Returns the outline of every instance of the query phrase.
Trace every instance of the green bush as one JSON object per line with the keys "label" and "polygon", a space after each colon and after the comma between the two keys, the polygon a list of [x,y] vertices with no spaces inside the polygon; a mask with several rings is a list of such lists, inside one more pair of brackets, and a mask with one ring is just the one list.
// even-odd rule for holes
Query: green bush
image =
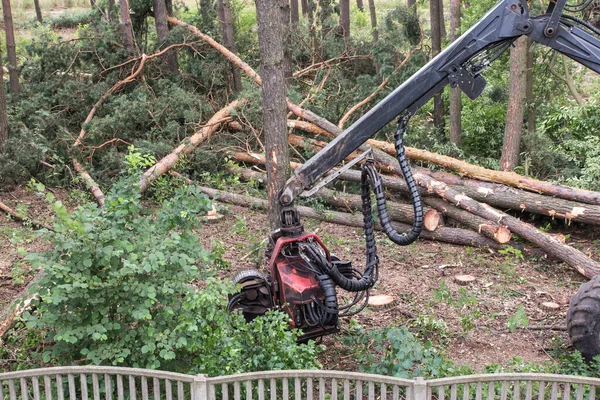
{"label": "green bush", "polygon": [[[44,361],[63,364],[82,363],[168,369],[183,372],[199,372],[215,375],[273,368],[310,368],[315,366],[318,349],[314,344],[300,346],[296,344],[297,333],[289,330],[288,320],[281,314],[273,312],[246,325],[242,314],[226,312],[227,297],[235,290],[232,283],[212,278],[219,256],[202,249],[192,228],[198,228],[198,218],[212,207],[209,199],[194,188],[184,186],[153,215],[143,208],[136,182],[139,177],[119,180],[108,194],[103,210],[90,203],[69,214],[63,204],[55,202],[53,206],[56,215],[55,232],[48,232],[55,248],[44,253],[28,255],[28,259],[34,267],[44,268],[45,274],[36,288],[42,299],[36,303],[37,312],[25,315],[28,327],[47,332],[45,341],[55,343],[44,350]],[[203,290],[196,289],[192,282],[199,282]],[[47,194],[48,200],[53,201],[53,195]]]}

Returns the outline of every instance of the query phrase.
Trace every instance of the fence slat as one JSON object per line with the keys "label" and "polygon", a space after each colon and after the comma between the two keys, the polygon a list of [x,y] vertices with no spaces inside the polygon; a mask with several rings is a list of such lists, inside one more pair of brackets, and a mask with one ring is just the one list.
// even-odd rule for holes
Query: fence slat
{"label": "fence slat", "polygon": [[596,385],[590,385],[590,389],[589,398],[591,400],[595,400]]}
{"label": "fence slat", "polygon": [[482,384],[481,382],[477,382],[476,387],[476,400],[482,400]]}
{"label": "fence slat", "polygon": [[309,400],[313,400],[313,390],[314,392],[313,383],[313,379],[310,377],[306,379],[307,387],[307,395],[306,399]]}
{"label": "fence slat", "polygon": [[438,400],[444,400],[445,391],[444,386],[439,386],[438,389]]}
{"label": "fence slat", "polygon": [[494,400],[495,398],[495,383],[493,382],[489,382],[488,387],[488,400]]}
{"label": "fence slat", "polygon": [[501,400],[506,400],[507,396],[507,382],[505,381],[503,381],[501,385]]}
{"label": "fence slat", "polygon": [[234,384],[234,400],[241,400],[240,395],[240,382],[238,381],[237,380]]}
{"label": "fence slat", "polygon": [[297,400],[301,400],[301,382],[300,378],[296,377],[294,383],[295,389],[295,399]]}
{"label": "fence slat", "polygon": [[246,383],[246,399],[248,400],[252,400],[252,382],[249,380],[247,380]]}
{"label": "fence slat", "polygon": [[514,380],[513,396],[513,400],[520,400],[520,381],[516,380],[515,382]]}
{"label": "fence slat", "polygon": [[[399,387],[398,385],[394,385],[393,388],[392,399],[395,400],[399,399]],[[407,399],[411,399],[412,397],[412,387],[408,387],[410,388],[407,388]]]}
{"label": "fence slat", "polygon": [[16,391],[14,381],[15,380],[11,379],[9,381],[9,392],[10,400],[17,400]]}
{"label": "fence slat", "polygon": [[154,400],[159,400],[161,399],[160,392],[160,383],[159,379],[155,377],[154,379],[153,377],[153,390]]}
{"label": "fence slat", "polygon": [[457,386],[456,384],[452,384],[450,388],[450,399],[453,400],[457,400]]}
{"label": "fence slat", "polygon": [[166,400],[172,400],[172,387],[171,380],[169,379],[165,379],[165,388]]}
{"label": "fence slat", "polygon": [[76,400],[76,389],[74,376],[72,374],[68,374],[69,397],[70,400]]}
{"label": "fence slat", "polygon": [[117,384],[117,399],[120,400],[124,400],[124,394],[123,377],[121,374],[117,374],[116,378]]}
{"label": "fence slat", "polygon": [[463,400],[469,400],[470,394],[470,385],[469,383],[465,383],[463,389]]}
{"label": "fence slat", "polygon": [[583,384],[579,384],[578,386],[577,384],[576,400],[583,400],[584,389]]}
{"label": "fence slat", "polygon": [[344,384],[344,400],[350,400],[350,383],[348,379],[345,379]]}
{"label": "fence slat", "polygon": [[563,400],[570,400],[570,393],[571,385],[568,383],[566,383],[564,387],[563,396]]}
{"label": "fence slat", "polygon": [[184,389],[183,382],[179,381],[178,381],[177,385],[178,389],[178,400],[184,400]]}
{"label": "fence slat", "polygon": [[323,378],[319,378],[319,400],[325,400],[325,379]]}
{"label": "fence slat", "polygon": [[[387,400],[387,387],[385,383],[381,383],[381,387],[380,398],[383,400]],[[333,399],[335,399],[337,398],[332,396]]]}
{"label": "fence slat", "polygon": [[46,400],[52,400],[53,397],[51,384],[50,377],[49,375],[45,375],[44,378],[44,390],[46,398]]}
{"label": "fence slat", "polygon": [[526,395],[525,399],[528,400],[532,400],[532,383],[531,381],[527,381],[526,386]]}
{"label": "fence slat", "polygon": [[[26,378],[20,378],[20,382],[21,396],[23,400],[27,400],[29,397],[27,389],[27,382]],[[3,395],[2,398],[4,398]],[[1,382],[0,385],[1,387]]]}
{"label": "fence slat", "polygon": [[148,384],[147,379],[144,375],[142,378],[141,376],[142,395],[142,399],[145,400],[149,400],[148,393]]}
{"label": "fence slat", "polygon": [[[56,377],[57,390],[57,394],[58,400],[64,400],[64,396],[63,385],[62,376],[59,374],[57,374]],[[26,400],[26,397],[24,397],[23,400]]]}
{"label": "fence slat", "polygon": [[546,383],[545,381],[541,381],[539,382],[538,395],[538,400],[544,400],[545,398],[545,393]]}
{"label": "fence slat", "polygon": [[85,374],[80,374],[80,382],[82,395],[82,400],[87,400],[88,398],[88,391],[87,378]]}
{"label": "fence slat", "polygon": [[555,382],[553,382],[551,392],[551,400],[557,400],[557,383]]}
{"label": "fence slat", "polygon": [[[38,377],[33,377],[32,380],[32,384],[34,400],[40,400],[39,383],[39,381]],[[82,398],[85,398],[83,396],[83,388],[82,390]],[[86,400],[88,398],[86,397],[85,397]]]}
{"label": "fence slat", "polygon": [[356,399],[361,399],[362,397],[362,382],[361,380],[357,380],[356,383]]}
{"label": "fence slat", "polygon": [[282,383],[282,396],[283,400],[289,400],[289,383],[288,378],[283,378]]}
{"label": "fence slat", "polygon": [[[100,400],[100,396],[99,381],[97,374],[92,374],[92,384],[93,396],[94,400]],[[86,380],[87,382],[87,377]]]}
{"label": "fence slat", "polygon": [[258,399],[260,400],[264,400],[264,381],[263,379],[259,379],[258,382]]}
{"label": "fence slat", "polygon": [[[228,385],[227,383],[223,383],[221,386],[222,398],[222,400],[228,400],[229,398],[228,389]],[[167,398],[167,400],[171,400],[169,399]]]}
{"label": "fence slat", "polygon": [[105,396],[106,400],[112,400],[112,380],[110,375],[108,374],[104,374],[104,376]]}
{"label": "fence slat", "polygon": [[130,375],[129,378],[129,392],[130,400],[136,400],[137,393],[136,386],[135,377],[132,375]]}

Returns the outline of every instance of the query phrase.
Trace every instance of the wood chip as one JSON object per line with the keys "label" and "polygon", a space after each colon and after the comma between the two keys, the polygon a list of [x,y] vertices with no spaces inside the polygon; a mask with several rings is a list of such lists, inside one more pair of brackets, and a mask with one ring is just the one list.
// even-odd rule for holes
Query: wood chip
{"label": "wood chip", "polygon": [[396,300],[394,296],[388,295],[374,295],[369,297],[368,306],[372,308],[377,308],[386,309],[392,307],[396,305]]}
{"label": "wood chip", "polygon": [[474,276],[470,275],[456,275],[454,278],[455,283],[456,283],[461,286],[465,286],[471,283],[473,283],[476,279]]}

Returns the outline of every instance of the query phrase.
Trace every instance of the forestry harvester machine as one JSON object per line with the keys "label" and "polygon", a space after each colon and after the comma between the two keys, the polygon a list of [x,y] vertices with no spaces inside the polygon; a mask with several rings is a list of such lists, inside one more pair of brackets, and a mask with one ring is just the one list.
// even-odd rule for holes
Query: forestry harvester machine
{"label": "forestry harvester machine", "polygon": [[[365,306],[371,289],[378,279],[379,265],[372,222],[371,191],[375,193],[378,216],[384,232],[395,244],[408,245],[418,238],[423,226],[423,214],[419,193],[404,153],[403,136],[410,118],[416,111],[448,85],[460,88],[472,101],[481,95],[486,83],[481,73],[522,35],[547,46],[600,73],[600,29],[572,14],[586,10],[594,0],[587,0],[574,4],[561,0],[551,0],[544,14],[532,18],[526,0],[501,0],[465,33],[309,160],[287,182],[279,194],[281,227],[271,234],[269,250],[269,274],[265,275],[255,270],[242,271],[233,278],[241,290],[230,298],[229,309],[242,311],[248,320],[276,308],[288,313],[292,326],[303,331],[302,341],[338,332],[340,317],[359,313]],[[366,266],[362,272],[330,253],[317,235],[305,232],[293,202],[298,195],[309,195],[337,177],[342,169],[350,168],[351,163],[332,173],[333,168],[395,118],[399,118],[395,136],[397,157],[411,195],[414,211],[414,222],[411,231],[399,233],[392,228],[386,208],[383,187],[369,151],[363,155],[361,190],[366,244]],[[597,290],[600,299],[600,284],[593,280],[584,285],[570,306],[568,322],[573,344],[587,357],[600,353],[600,300],[586,305],[586,292]],[[336,295],[338,287],[354,294],[344,301]]]}

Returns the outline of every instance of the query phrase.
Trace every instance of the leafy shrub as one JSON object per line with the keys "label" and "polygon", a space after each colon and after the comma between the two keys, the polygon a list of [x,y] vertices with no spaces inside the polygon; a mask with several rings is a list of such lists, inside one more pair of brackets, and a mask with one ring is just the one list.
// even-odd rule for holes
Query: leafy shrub
{"label": "leafy shrub", "polygon": [[[192,229],[198,227],[198,216],[212,208],[209,199],[193,188],[184,186],[153,215],[143,209],[134,177],[118,181],[107,196],[104,210],[88,203],[69,215],[63,204],[56,202],[52,205],[56,214],[55,232],[48,232],[55,248],[44,253],[28,255],[28,259],[34,267],[43,268],[45,273],[37,288],[42,300],[36,303],[37,313],[24,315],[29,327],[48,332],[45,340],[55,342],[44,350],[44,360],[60,363],[77,363],[106,364],[219,374],[233,373],[270,368],[310,368],[316,365],[315,357],[318,351],[314,344],[300,346],[296,345],[297,333],[289,330],[288,318],[278,313],[271,313],[248,324],[240,313],[226,313],[227,296],[235,290],[233,284],[212,278],[218,256],[202,249]],[[198,290],[189,283],[205,278],[203,290]],[[53,195],[47,194],[48,200],[53,201]]]}

